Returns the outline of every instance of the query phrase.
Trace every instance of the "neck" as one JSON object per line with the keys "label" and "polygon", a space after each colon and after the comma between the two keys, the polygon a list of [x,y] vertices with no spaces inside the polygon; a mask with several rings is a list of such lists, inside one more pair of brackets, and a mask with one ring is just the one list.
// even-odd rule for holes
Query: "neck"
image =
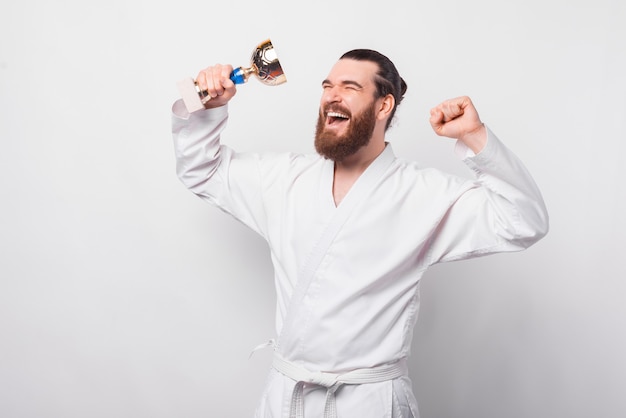
{"label": "neck", "polygon": [[384,130],[379,123],[372,133],[372,136],[367,144],[359,149],[357,152],[341,160],[335,161],[335,175],[341,172],[362,174],[373,161],[382,153],[385,148],[385,139]]}
{"label": "neck", "polygon": [[335,176],[339,173],[355,173],[359,175],[363,173],[367,168],[383,151],[385,147],[385,143],[382,141],[374,146],[369,146],[363,147],[358,151],[350,156],[339,161],[335,161]]}

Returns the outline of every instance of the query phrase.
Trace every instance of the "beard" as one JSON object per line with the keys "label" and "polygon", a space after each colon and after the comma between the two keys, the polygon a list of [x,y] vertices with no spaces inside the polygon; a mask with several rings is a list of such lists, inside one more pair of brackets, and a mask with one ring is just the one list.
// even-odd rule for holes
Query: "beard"
{"label": "beard", "polygon": [[[354,154],[362,147],[368,144],[372,136],[375,126],[375,104],[374,102],[360,114],[354,117],[345,109],[330,105],[325,108],[318,116],[314,143],[316,151],[324,158],[334,161],[341,161]],[[337,111],[349,115],[350,119],[344,123],[349,123],[347,131],[342,135],[338,135],[333,132],[325,131],[326,115],[329,111]]]}

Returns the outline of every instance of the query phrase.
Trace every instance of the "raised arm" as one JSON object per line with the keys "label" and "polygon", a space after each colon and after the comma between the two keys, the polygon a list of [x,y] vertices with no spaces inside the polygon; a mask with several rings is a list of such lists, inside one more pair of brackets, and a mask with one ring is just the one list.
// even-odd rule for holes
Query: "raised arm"
{"label": "raised arm", "polygon": [[498,252],[522,250],[536,242],[548,232],[549,224],[547,211],[539,189],[521,160],[502,143],[481,121],[476,110],[469,97],[459,97],[441,103],[432,109],[430,121],[434,131],[439,135],[457,139],[456,151],[476,176],[475,185],[461,195],[450,208],[439,229],[439,236],[446,239],[436,239],[431,249],[432,262],[449,261]]}
{"label": "raised arm", "polygon": [[195,81],[201,90],[206,90],[211,97],[205,104],[206,109],[202,109],[189,113],[182,100],[175,102],[172,109],[172,132],[175,150],[177,175],[183,184],[196,195],[230,214],[256,231],[262,233],[264,229],[264,214],[261,201],[258,197],[261,184],[259,173],[259,156],[251,153],[238,153],[221,143],[221,135],[228,121],[228,103],[236,93],[236,87],[228,77],[233,68],[228,65],[215,65],[202,70]]}

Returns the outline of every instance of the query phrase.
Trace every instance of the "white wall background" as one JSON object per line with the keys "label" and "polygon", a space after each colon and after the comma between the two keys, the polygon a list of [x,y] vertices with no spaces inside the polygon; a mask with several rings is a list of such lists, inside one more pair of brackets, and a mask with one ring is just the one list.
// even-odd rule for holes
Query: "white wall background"
{"label": "white wall background", "polygon": [[297,2],[132,1],[25,0],[2,3],[0,17],[0,417],[34,417],[251,417],[269,365],[269,352],[260,352],[248,361],[249,350],[272,335],[274,299],[266,247],[262,241],[232,219],[195,198],[176,180],[170,133],[170,105],[177,96],[175,82],[217,61],[245,65],[255,44],[271,36],[290,82],[271,89],[253,80],[238,91],[225,141],[238,149],[310,151],[321,81],[340,54],[357,46],[378,49],[394,61],[410,87],[389,137],[398,155],[464,175],[470,174],[452,155],[452,142],[434,136],[428,125],[428,108],[447,98],[468,93],[485,121],[527,164],[544,193],[551,216],[551,233],[529,251],[435,267],[424,279],[422,313],[415,333],[412,374],[423,418],[626,417],[626,272],[624,268],[626,100],[626,4],[621,0],[533,0],[506,2],[493,0],[421,2],[368,0]]}

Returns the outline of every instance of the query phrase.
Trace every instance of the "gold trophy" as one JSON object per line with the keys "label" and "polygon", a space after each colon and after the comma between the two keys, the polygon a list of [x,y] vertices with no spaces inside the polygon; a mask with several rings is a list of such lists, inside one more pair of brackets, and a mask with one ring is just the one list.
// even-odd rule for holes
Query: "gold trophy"
{"label": "gold trophy", "polygon": [[[251,58],[251,66],[247,68],[238,67],[231,72],[230,79],[236,84],[242,84],[248,81],[251,74],[254,74],[263,84],[271,86],[279,85],[287,81],[278,59],[276,53],[270,40],[268,39],[257,46],[253,52]],[[191,113],[204,108],[204,104],[211,99],[207,91],[201,91],[194,79],[189,77],[177,83],[178,88],[187,110]]]}

